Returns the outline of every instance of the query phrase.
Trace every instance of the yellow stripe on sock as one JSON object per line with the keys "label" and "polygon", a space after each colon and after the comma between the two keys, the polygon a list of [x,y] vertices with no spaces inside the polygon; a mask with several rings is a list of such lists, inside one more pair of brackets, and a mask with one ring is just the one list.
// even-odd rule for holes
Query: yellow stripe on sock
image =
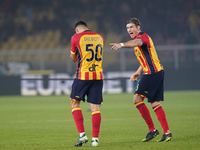
{"label": "yellow stripe on sock", "polygon": [[94,111],[93,110],[92,115],[99,113],[100,113],[99,109],[98,111]]}
{"label": "yellow stripe on sock", "polygon": [[135,104],[135,106],[137,106],[145,102],[142,101],[140,102]]}
{"label": "yellow stripe on sock", "polygon": [[159,107],[162,105],[160,104],[153,109],[154,111]]}
{"label": "yellow stripe on sock", "polygon": [[81,110],[81,108],[79,107],[75,107],[77,108],[73,108],[72,111],[73,112],[77,110]]}

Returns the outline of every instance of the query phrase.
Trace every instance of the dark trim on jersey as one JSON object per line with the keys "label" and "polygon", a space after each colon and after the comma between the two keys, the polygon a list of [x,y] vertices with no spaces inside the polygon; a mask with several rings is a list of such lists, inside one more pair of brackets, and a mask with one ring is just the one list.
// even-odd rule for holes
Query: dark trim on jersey
{"label": "dark trim on jersey", "polygon": [[85,32],[91,32],[91,30],[84,30],[86,31],[82,31]]}
{"label": "dark trim on jersey", "polygon": [[[155,73],[156,71],[156,69],[151,58],[151,54],[148,52],[150,51],[147,44],[145,44],[141,46],[141,48],[145,57],[150,70],[148,70],[152,73]],[[145,33],[141,31],[141,32],[138,34],[142,36],[142,35]],[[140,39],[141,39],[142,43],[144,43],[142,39],[140,37],[136,37]],[[149,38],[149,37],[147,34],[148,38]]]}
{"label": "dark trim on jersey", "polygon": [[146,44],[144,45],[141,46],[141,47],[143,51],[145,57],[147,61],[147,63],[151,72],[151,73],[155,73],[156,71],[153,64],[149,51],[149,50]]}
{"label": "dark trim on jersey", "polygon": [[139,35],[143,35],[145,33],[141,31],[139,34]]}
{"label": "dark trim on jersey", "polygon": [[76,73],[76,78],[79,79],[79,71],[81,64],[81,57],[80,52],[77,46],[77,50],[76,50],[78,58],[77,71],[76,70],[77,75]]}

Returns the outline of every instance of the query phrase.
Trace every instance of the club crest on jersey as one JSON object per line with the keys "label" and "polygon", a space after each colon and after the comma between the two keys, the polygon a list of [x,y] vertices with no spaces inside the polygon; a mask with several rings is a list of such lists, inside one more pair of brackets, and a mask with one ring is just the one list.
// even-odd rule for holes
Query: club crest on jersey
{"label": "club crest on jersey", "polygon": [[96,68],[94,67],[99,66],[94,64],[93,63],[92,67],[89,68],[90,73],[91,72],[95,72],[96,70]]}
{"label": "club crest on jersey", "polygon": [[141,53],[139,50],[135,49],[135,53],[136,57],[138,57],[142,54]]}

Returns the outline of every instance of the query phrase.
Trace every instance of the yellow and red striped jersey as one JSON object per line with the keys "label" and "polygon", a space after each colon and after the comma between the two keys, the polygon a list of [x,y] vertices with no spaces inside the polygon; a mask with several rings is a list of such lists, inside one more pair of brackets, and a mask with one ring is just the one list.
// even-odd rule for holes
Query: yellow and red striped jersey
{"label": "yellow and red striped jersey", "polygon": [[81,33],[77,34],[75,34],[71,39],[71,53],[73,54],[77,54],[78,60],[77,68],[75,76],[75,78],[82,80],[103,80],[103,71],[102,67],[103,53],[104,41],[103,37],[99,34],[94,32],[89,31],[91,30],[87,30]]}
{"label": "yellow and red striped jersey", "polygon": [[143,74],[150,74],[158,72],[164,69],[160,62],[158,58],[157,53],[155,49],[154,44],[152,40],[146,33],[142,32],[141,32],[134,38],[141,39],[142,43],[143,43],[142,46],[139,47],[135,47],[134,50],[136,56],[140,64],[143,68]]}

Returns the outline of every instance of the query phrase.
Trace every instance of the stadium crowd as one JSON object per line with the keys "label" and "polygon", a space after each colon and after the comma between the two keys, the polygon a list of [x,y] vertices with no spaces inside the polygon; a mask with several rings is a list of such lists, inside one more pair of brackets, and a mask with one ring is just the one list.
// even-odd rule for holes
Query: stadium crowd
{"label": "stadium crowd", "polygon": [[148,33],[153,38],[155,43],[159,45],[174,44],[194,44],[189,40],[192,36],[199,44],[200,16],[200,1],[196,0],[176,0],[178,1],[170,0],[166,1],[154,0],[153,2],[144,0],[136,1],[138,0],[127,0],[123,1],[119,0],[101,0],[97,1],[91,0],[78,0],[74,1],[68,0],[15,0],[0,0],[0,43],[6,42],[11,36],[16,36],[20,39],[27,35],[37,34],[38,33],[45,30],[60,30],[61,34],[60,40],[63,45],[69,44],[70,38],[74,33],[74,23],[78,20],[85,20],[89,25],[91,29],[102,34],[105,37],[113,33],[121,40],[125,40],[129,38],[126,32],[125,24],[128,18],[133,17],[140,18],[142,30]]}

